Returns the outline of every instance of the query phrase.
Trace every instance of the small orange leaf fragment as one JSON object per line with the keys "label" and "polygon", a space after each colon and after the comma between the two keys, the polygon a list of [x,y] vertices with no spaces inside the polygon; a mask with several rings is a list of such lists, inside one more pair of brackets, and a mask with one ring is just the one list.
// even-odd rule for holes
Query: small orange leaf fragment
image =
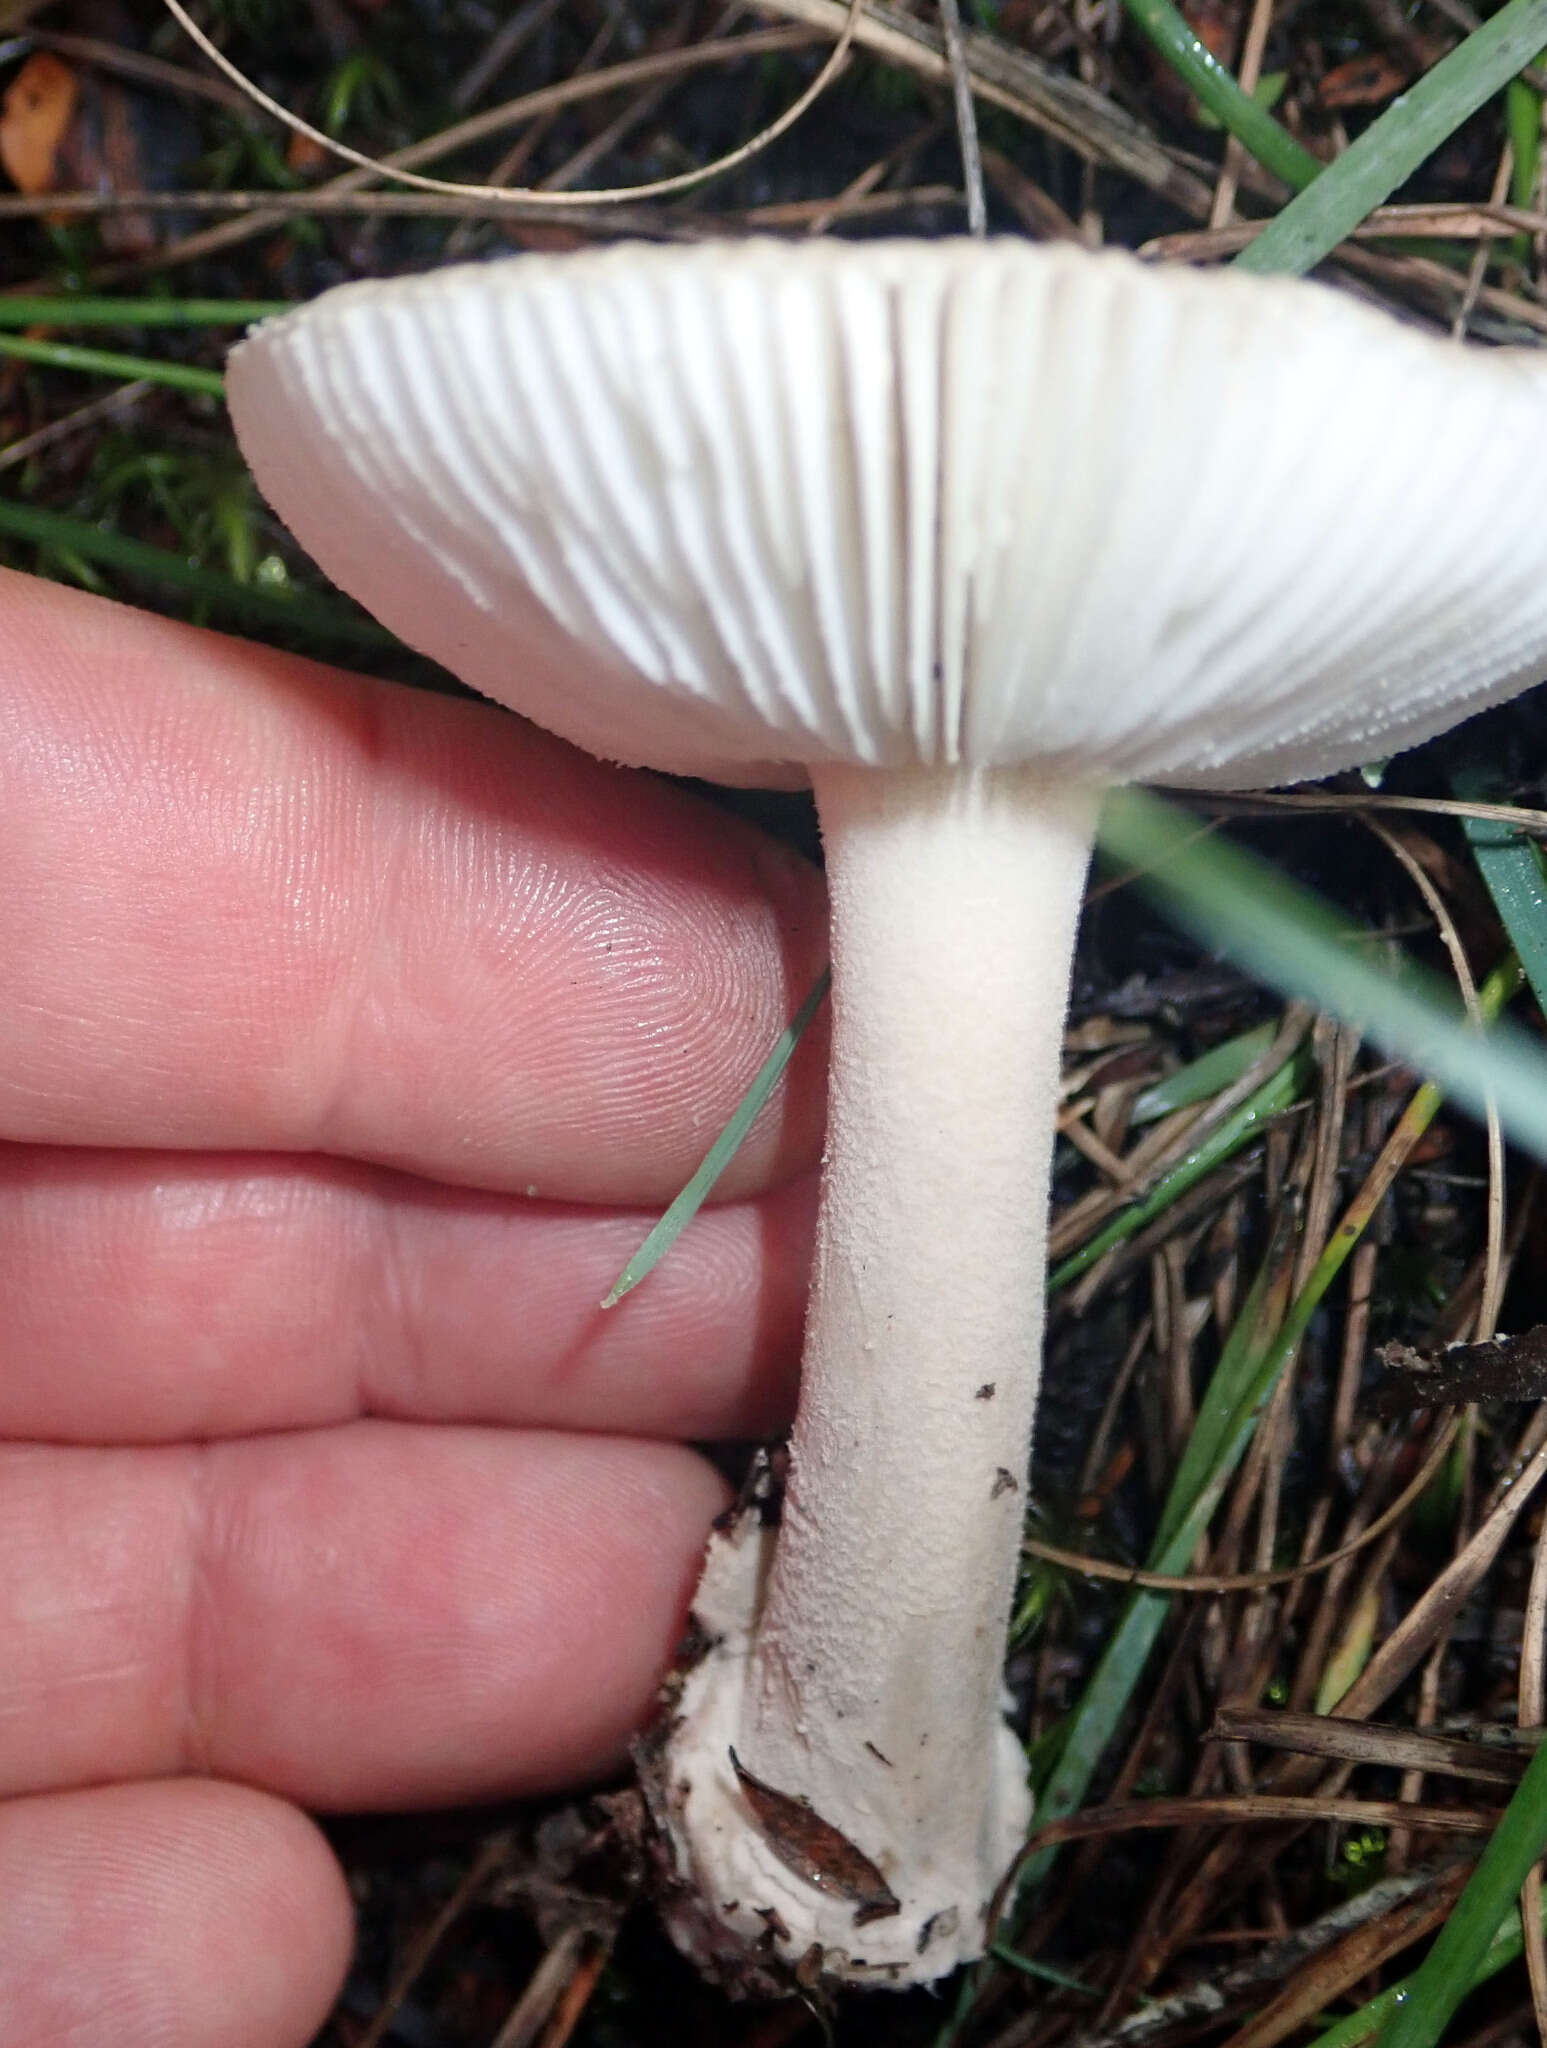
{"label": "small orange leaf fragment", "polygon": [[37,52],[27,59],[0,100],[0,162],[19,191],[31,197],[57,190],[57,155],[73,120],[80,92],[79,78],[71,67],[49,52]]}
{"label": "small orange leaf fragment", "polygon": [[285,152],[287,167],[299,176],[308,177],[326,170],[336,161],[324,147],[310,136],[297,131],[290,135]]}
{"label": "small orange leaf fragment", "polygon": [[1411,61],[1388,53],[1373,53],[1358,57],[1336,67],[1322,78],[1316,94],[1320,105],[1329,110],[1379,104],[1392,98],[1412,82],[1416,70]]}

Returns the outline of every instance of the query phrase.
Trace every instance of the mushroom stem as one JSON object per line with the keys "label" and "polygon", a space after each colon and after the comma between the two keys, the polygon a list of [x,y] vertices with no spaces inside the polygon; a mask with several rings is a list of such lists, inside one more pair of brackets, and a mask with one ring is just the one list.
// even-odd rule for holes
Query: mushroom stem
{"label": "mushroom stem", "polygon": [[[1048,1186],[1070,953],[1098,798],[1039,769],[893,771],[828,767],[815,774],[832,897],[834,1013],[828,1139],[815,1270],[788,1484],[773,1558],[745,1522],[715,1540],[695,1611],[717,1647],[686,1683],[668,1767],[680,1809],[672,1830],[722,1919],[764,1939],[777,1913],[779,1953],[797,1960],[819,1943],[830,1974],[926,1982],[983,1949],[985,1908],[1030,1819],[1023,1755],[1003,1720],[1003,1644],[1014,1588],[1041,1345]],[[844,1843],[880,1873],[881,1891],[845,1866]],[[803,1807],[782,1812],[769,1793],[804,1802],[828,1829],[802,1829]]]}

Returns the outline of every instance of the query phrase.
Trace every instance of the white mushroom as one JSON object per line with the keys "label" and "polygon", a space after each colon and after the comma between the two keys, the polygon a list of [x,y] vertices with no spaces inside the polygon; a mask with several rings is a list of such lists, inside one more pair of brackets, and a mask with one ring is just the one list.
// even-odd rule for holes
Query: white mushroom
{"label": "white mushroom", "polygon": [[776,1542],[750,1513],[713,1541],[695,1607],[708,1647],[681,1681],[659,1798],[683,1883],[675,1918],[696,1954],[733,1973],[737,1955],[876,1983],[930,1980],[983,1949],[986,1905],[1030,1819],[1023,1755],[1003,1719],[1001,1674],[1040,1352],[1045,1211],[1067,965],[1100,791],[1121,779],[1242,786],[1319,774],[1419,740],[1535,679],[1547,660],[1547,374],[1535,355],[1461,353],[1314,286],[1146,269],[1130,259],[1006,243],[626,247],[346,287],[242,344],[231,360],[230,405],[262,489],[324,569],[405,638],[479,688],[602,756],[731,780],[814,782],[833,895],[834,1045],[821,1222],[789,1483]]}

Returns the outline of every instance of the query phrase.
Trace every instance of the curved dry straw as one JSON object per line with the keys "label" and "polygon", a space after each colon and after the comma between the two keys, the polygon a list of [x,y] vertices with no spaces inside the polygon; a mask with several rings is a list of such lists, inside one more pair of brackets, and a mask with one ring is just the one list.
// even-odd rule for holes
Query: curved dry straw
{"label": "curved dry straw", "polygon": [[358,151],[313,126],[260,89],[209,38],[178,0],[164,0],[165,7],[204,56],[257,106],[295,133],[336,157],[385,180],[439,196],[475,200],[494,206],[513,205],[567,209],[661,197],[691,189],[740,166],[785,134],[816,103],[846,62],[864,0],[850,0],[842,32],[821,71],[790,107],[747,142],[709,164],[636,186],[556,191],[532,187],[508,187],[444,180],[396,167]]}

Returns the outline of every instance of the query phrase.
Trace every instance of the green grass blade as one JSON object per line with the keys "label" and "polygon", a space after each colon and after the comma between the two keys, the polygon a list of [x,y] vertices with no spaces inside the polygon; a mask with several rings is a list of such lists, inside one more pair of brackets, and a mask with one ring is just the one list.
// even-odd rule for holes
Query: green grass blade
{"label": "green grass blade", "polygon": [[[1535,202],[1541,158],[1542,97],[1523,79],[1511,79],[1504,93],[1505,130],[1512,157],[1509,198],[1514,205],[1530,211]],[[1516,233],[1505,246],[1512,261],[1523,266],[1530,258],[1530,236]],[[1539,69],[1543,52],[1536,59]]]}
{"label": "green grass blade", "polygon": [[206,603],[214,611],[261,630],[301,633],[350,646],[377,651],[400,644],[385,628],[334,603],[302,593],[289,594],[234,582],[173,552],[157,548],[81,520],[0,498],[0,536],[39,545],[182,591]]}
{"label": "green grass blade", "polygon": [[1212,55],[1171,0],[1124,0],[1125,11],[1193,94],[1200,104],[1264,166],[1298,193],[1324,172],[1320,160],[1301,146],[1263,106],[1243,90],[1231,73]]}
{"label": "green grass blade", "polygon": [[1547,39],[1547,0],[1505,0],[1507,4],[1393,103],[1343,154],[1291,202],[1236,259],[1237,266],[1249,271],[1302,274],[1314,267],[1376,207],[1381,204],[1479,108],[1533,61]]}
{"label": "green grass blade", "polygon": [[1510,196],[1513,203],[1528,209],[1534,204],[1540,163],[1542,102],[1540,94],[1522,79],[1513,79],[1507,87],[1505,95],[1506,129],[1513,157]]}
{"label": "green grass blade", "polygon": [[1547,1847],[1547,1747],[1538,1747],[1462,1894],[1380,2036],[1381,2048],[1435,2048],[1460,2002],[1469,1994],[1499,1932],[1518,1911],[1518,1895],[1528,1873]]}
{"label": "green grass blade", "polygon": [[[1388,1987],[1354,2013],[1344,2017],[1308,2044],[1308,2048],[1360,2048],[1375,2037],[1382,2026],[1414,1996],[1414,1980],[1412,1976]],[[1521,1922],[1517,1911],[1499,1928],[1468,1988],[1473,1991],[1520,1958],[1524,1946]]]}
{"label": "green grass blade", "polygon": [[[1263,1365],[1261,1321],[1272,1281],[1272,1258],[1261,1269],[1216,1368],[1193,1436],[1208,1449],[1196,1455],[1191,1443],[1168,1497],[1161,1530],[1148,1559],[1150,1569],[1170,1574],[1187,1571],[1198,1541],[1250,1439],[1261,1404],[1271,1392],[1274,1377]],[[1172,1595],[1142,1588],[1132,1593],[1074,1712],[1055,1767],[1036,1795],[1038,1823],[1062,1818],[1078,1808],[1122,1718],[1170,1610]],[[1021,1874],[1020,1888],[1029,1889],[1047,1876],[1058,1853],[1047,1849],[1030,1860]]]}
{"label": "green grass blade", "polygon": [[[1170,1492],[1147,1567],[1170,1576],[1185,1573],[1229,1481],[1249,1445],[1259,1417],[1331,1280],[1358,1237],[1350,1237],[1333,1264],[1325,1259],[1277,1332],[1263,1340],[1260,1323],[1272,1278],[1272,1258],[1265,1263],[1222,1352]],[[1065,1746],[1037,1799],[1038,1823],[1060,1818],[1077,1810],[1128,1706],[1170,1611],[1172,1595],[1144,1587],[1133,1592],[1071,1719]],[[1022,1873],[1021,1886],[1030,1887],[1046,1877],[1058,1853],[1048,1849],[1030,1860]]]}
{"label": "green grass blade", "polygon": [[7,356],[61,370],[116,377],[126,381],[142,380],[173,388],[219,398],[224,397],[224,380],[217,372],[199,367],[82,347],[66,343],[0,334],[0,356]]}
{"label": "green grass blade", "polygon": [[1093,1999],[1099,1996],[1095,1988],[1076,1977],[1051,1965],[1024,1956],[1003,1942],[996,1942],[990,1945],[989,1953],[1002,1963],[1022,1974]]}
{"label": "green grass blade", "polygon": [[1508,1136],[1540,1158],[1547,1158],[1547,1055],[1529,1034],[1504,1024],[1480,1038],[1443,983],[1407,962],[1395,972],[1366,958],[1369,937],[1254,855],[1213,835],[1203,839],[1189,813],[1137,789],[1110,800],[1102,817],[1101,843],[1108,856],[1144,871],[1144,886],[1187,929],[1269,984],[1356,1024],[1382,1050],[1428,1076],[1447,1097],[1480,1117],[1493,1097]]}
{"label": "green grass blade", "polygon": [[[1495,818],[1465,818],[1464,830],[1478,867],[1540,1007],[1547,1014],[1547,879],[1539,845],[1515,827]],[[1451,783],[1457,795],[1465,800],[1488,801],[1500,793],[1485,772],[1472,768],[1455,773]]]}
{"label": "green grass blade", "polygon": [[1277,1026],[1270,1022],[1225,1041],[1145,1090],[1134,1100],[1129,1119],[1135,1125],[1158,1120],[1178,1110],[1207,1100],[1235,1083],[1270,1046]]}
{"label": "green grass blade", "polygon": [[1105,1253],[1153,1221],[1200,1180],[1251,1141],[1269,1119],[1287,1109],[1295,1099],[1302,1076],[1301,1062],[1291,1059],[1142,1198],[1123,1211],[1050,1272],[1047,1283],[1050,1294],[1061,1290],[1089,1270]]}
{"label": "green grass blade", "polygon": [[[1325,1296],[1355,1248],[1376,1209],[1356,1204],[1345,1213],[1277,1330],[1263,1331],[1266,1306],[1277,1260],[1271,1249],[1222,1350],[1170,1489],[1149,1561],[1150,1570],[1173,1575],[1187,1571],[1195,1548],[1250,1441],[1260,1415]],[[1132,1596],[1071,1719],[1069,1733],[1054,1770],[1038,1795],[1038,1819],[1053,1820],[1076,1810],[1119,1723],[1169,1612],[1171,1596],[1154,1589],[1138,1589]],[[1485,1018],[1495,1019],[1520,983],[1518,965],[1511,957],[1493,971],[1478,996]],[[1435,1115],[1443,1097],[1431,1082],[1417,1090],[1406,1117],[1421,1130]],[[1033,1883],[1049,1871],[1057,1851],[1049,1851],[1029,1862],[1021,1883]]]}
{"label": "green grass blade", "polygon": [[[1155,1558],[1168,1555],[1198,1501],[1210,1490],[1211,1479],[1228,1450],[1230,1436],[1244,1413],[1249,1411],[1260,1364],[1272,1336],[1266,1330],[1267,1302],[1284,1247],[1276,1243],[1269,1251],[1226,1338],[1200,1403],[1189,1438],[1172,1478],[1150,1553]],[[1186,1571],[1187,1562],[1173,1568]],[[1155,1564],[1155,1570],[1174,1569]]]}
{"label": "green grass blade", "polygon": [[599,1305],[610,1309],[643,1280],[666,1253],[706,1199],[733,1156],[783,1072],[828,991],[831,970],[825,967],[793,1020],[778,1039],[743,1099],[691,1178],[655,1225]]}
{"label": "green grass blade", "polygon": [[130,298],[53,296],[0,296],[0,329],[41,325],[65,328],[89,326],[132,327],[171,327],[246,326],[294,309],[294,301],[183,299],[163,297]]}

